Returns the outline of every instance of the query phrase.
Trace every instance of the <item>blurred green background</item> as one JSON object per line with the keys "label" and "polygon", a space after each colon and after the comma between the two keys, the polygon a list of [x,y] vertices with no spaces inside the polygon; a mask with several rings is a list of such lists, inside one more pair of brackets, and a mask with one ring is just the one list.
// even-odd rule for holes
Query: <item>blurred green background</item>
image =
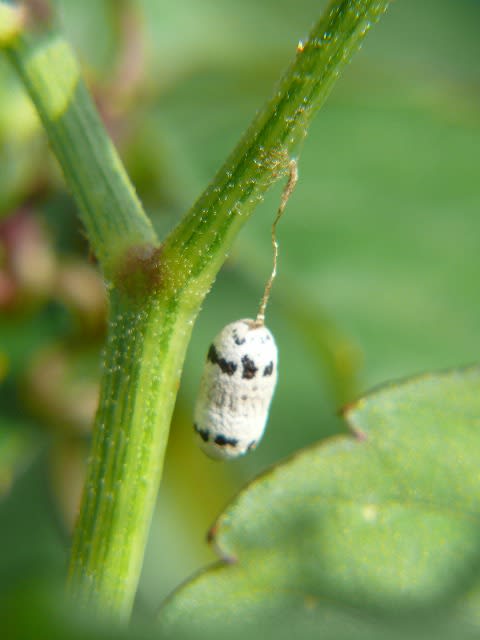
{"label": "blurred green background", "polygon": [[[477,361],[480,312],[479,210],[480,88],[479,0],[406,0],[394,2],[336,86],[309,133],[300,158],[300,181],[279,227],[280,263],[267,318],[280,349],[280,377],[265,438],[256,452],[230,465],[209,461],[195,448],[190,418],[205,354],[211,339],[227,322],[254,315],[271,267],[270,229],[282,188],[277,184],[242,232],[199,316],[187,357],[169,445],[166,471],[151,532],[137,604],[138,615],[151,615],[173,587],[216,558],[204,538],[216,515],[240,487],[262,470],[296,450],[345,429],[338,416],[339,407],[372,386],[400,376]],[[97,390],[106,313],[101,280],[71,200],[32,109],[10,68],[0,59],[0,549],[0,595],[37,584],[60,584],[65,573],[70,532],[77,507]],[[52,4],[80,59],[86,78],[140,196],[162,237],[203,190],[265,99],[325,3],[312,0],[178,0],[174,3],[157,0],[58,0]]]}

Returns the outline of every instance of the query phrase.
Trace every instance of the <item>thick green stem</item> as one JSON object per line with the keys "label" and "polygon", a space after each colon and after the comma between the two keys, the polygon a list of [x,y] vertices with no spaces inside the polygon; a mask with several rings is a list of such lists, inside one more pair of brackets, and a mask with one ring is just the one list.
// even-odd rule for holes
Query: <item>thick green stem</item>
{"label": "thick green stem", "polygon": [[21,36],[0,40],[34,101],[71,190],[79,206],[92,245],[113,288],[110,295],[110,321],[100,399],[84,495],[74,539],[70,571],[70,588],[76,599],[91,610],[125,620],[130,615],[161,474],[170,421],[184,357],[194,319],[236,235],[271,184],[284,174],[317,109],[323,102],[341,69],[350,59],[368,29],[386,9],[389,0],[333,0],[307,40],[298,46],[296,57],[270,102],[263,109],[202,197],[159,249],[153,232],[80,79],[77,66],[66,43],[52,34],[41,40]]}
{"label": "thick green stem", "polygon": [[160,300],[153,296],[140,307],[134,307],[115,293],[111,296],[112,316],[106,353],[100,405],[98,413],[81,514],[74,542],[70,575],[70,584],[77,601],[88,608],[128,617],[137,585],[152,512],[160,480],[170,421],[191,325],[191,309],[168,300]]}

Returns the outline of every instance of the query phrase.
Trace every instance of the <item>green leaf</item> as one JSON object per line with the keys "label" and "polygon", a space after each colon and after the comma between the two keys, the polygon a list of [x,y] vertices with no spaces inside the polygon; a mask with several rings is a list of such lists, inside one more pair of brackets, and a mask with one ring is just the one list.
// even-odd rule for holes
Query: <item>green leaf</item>
{"label": "green leaf", "polygon": [[[389,616],[436,615],[442,624],[453,624],[461,609],[467,618],[466,597],[476,585],[480,555],[480,475],[478,462],[480,455],[480,368],[472,368],[427,375],[378,389],[347,408],[345,415],[355,437],[339,437],[309,448],[264,474],[238,495],[212,528],[210,536],[224,561],[210,568],[179,589],[164,606],[160,617],[162,629],[176,632],[193,626],[203,630],[233,630],[269,622],[279,629],[296,623],[328,634],[333,630],[383,628]],[[374,616],[381,616],[381,622],[373,624]]]}
{"label": "green leaf", "polygon": [[16,476],[24,470],[29,464],[34,455],[39,450],[40,440],[38,436],[29,425],[25,424],[16,418],[12,419],[0,414],[0,500],[9,492]]}

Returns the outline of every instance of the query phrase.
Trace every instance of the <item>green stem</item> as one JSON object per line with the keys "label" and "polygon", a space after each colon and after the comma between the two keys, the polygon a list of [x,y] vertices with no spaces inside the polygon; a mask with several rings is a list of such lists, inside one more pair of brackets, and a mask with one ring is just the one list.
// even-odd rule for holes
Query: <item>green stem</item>
{"label": "green stem", "polygon": [[225,251],[273,182],[286,173],[291,156],[296,155],[315,114],[324,102],[340,72],[358,48],[369,29],[386,10],[390,0],[332,0],[323,16],[314,27],[306,40],[298,44],[296,57],[282,78],[274,95],[254,120],[238,145],[214,178],[213,182],[195,204],[190,212],[167,239],[164,248],[164,257],[167,261],[180,259],[182,263],[177,264],[175,283],[177,287],[192,281],[192,277],[202,275],[209,284],[214,278],[225,257]]}
{"label": "green stem", "polygon": [[128,618],[137,586],[152,513],[161,476],[169,426],[189,334],[191,309],[169,300],[159,300],[153,296],[138,308],[134,308],[114,292],[111,297],[112,316],[106,353],[100,406],[97,417],[83,502],[73,547],[69,581],[76,600],[87,608]]}
{"label": "green stem", "polygon": [[0,47],[8,46],[22,31],[24,27],[26,14],[24,8],[20,6],[13,6],[1,3],[0,6]]}
{"label": "green stem", "polygon": [[286,172],[290,156],[296,153],[311,120],[368,29],[386,9],[389,0],[334,0],[297,53],[274,95],[256,119],[209,187],[159,250],[153,232],[80,79],[77,66],[66,43],[52,34],[41,40],[22,36],[8,42],[6,51],[32,97],[76,201],[94,249],[108,278],[112,281],[110,323],[100,397],[84,496],[75,533],[70,568],[70,590],[76,599],[91,610],[125,620],[130,614],[141,568],[147,535],[162,471],[169,426],[184,357],[194,319],[236,235],[272,183]]}
{"label": "green stem", "polygon": [[108,279],[113,279],[124,254],[130,247],[138,245],[155,245],[157,240],[150,222],[144,212],[115,149],[101,121],[90,96],[81,78],[77,62],[68,44],[57,34],[50,32],[40,36],[21,35],[12,41],[6,51],[22,80],[36,107],[46,131],[52,148],[62,168],[67,183],[76,201],[92,247],[98,258]]}

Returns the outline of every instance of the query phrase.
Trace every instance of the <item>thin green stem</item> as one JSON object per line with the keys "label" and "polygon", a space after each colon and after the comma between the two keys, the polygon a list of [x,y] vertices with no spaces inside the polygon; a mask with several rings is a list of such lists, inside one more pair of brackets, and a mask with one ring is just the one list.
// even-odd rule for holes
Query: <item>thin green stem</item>
{"label": "thin green stem", "polygon": [[22,31],[24,27],[26,14],[24,8],[20,6],[10,6],[12,5],[2,3],[0,6],[0,47],[8,46],[12,42],[15,40]]}
{"label": "thin green stem", "polygon": [[298,47],[296,56],[273,96],[253,122],[240,143],[191,211],[160,247],[79,76],[77,65],[66,43],[52,33],[41,39],[22,35],[2,42],[34,102],[71,190],[77,202],[92,245],[112,286],[110,294],[110,320],[100,398],[84,495],[75,532],[70,569],[70,589],[76,600],[92,611],[124,620],[130,616],[161,473],[172,412],[184,357],[194,319],[236,235],[272,183],[286,173],[291,156],[295,155],[314,115],[372,23],[376,21],[389,4],[388,0],[333,0],[307,40]]}
{"label": "thin green stem", "polygon": [[291,156],[296,155],[314,116],[325,100],[342,69],[350,60],[370,28],[386,10],[390,0],[333,0],[306,40],[298,44],[295,59],[285,73],[271,99],[258,114],[238,145],[184,220],[174,230],[165,243],[164,256],[166,260],[186,258],[176,265],[175,286],[180,287],[192,281],[192,277],[202,276],[208,282],[212,281],[225,257],[225,251],[273,182],[287,173]]}
{"label": "thin green stem", "polygon": [[155,245],[157,240],[150,222],[144,212],[115,149],[102,123],[81,77],[77,62],[68,44],[54,32],[49,32],[41,36],[20,35],[12,41],[6,49],[7,54],[18,72],[38,111],[54,152],[62,168],[67,183],[76,201],[92,247],[102,265],[104,273],[109,279],[115,277],[115,271],[125,252],[132,246]]}

